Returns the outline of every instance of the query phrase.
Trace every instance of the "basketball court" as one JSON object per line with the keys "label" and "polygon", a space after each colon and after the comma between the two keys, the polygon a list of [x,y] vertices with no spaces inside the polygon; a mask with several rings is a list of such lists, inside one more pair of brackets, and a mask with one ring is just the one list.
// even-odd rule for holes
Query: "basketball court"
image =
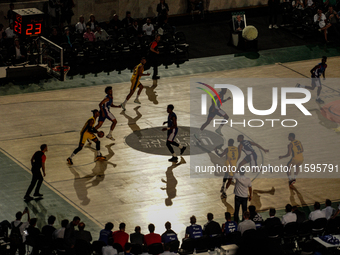
{"label": "basketball court", "polygon": [[[30,158],[43,142],[48,145],[45,180],[41,190],[45,199],[28,201],[28,206],[39,219],[39,228],[45,224],[49,214],[57,215],[57,226],[63,218],[72,219],[76,214],[87,224],[86,229],[91,231],[95,241],[100,230],[108,220],[114,223],[116,230],[120,222],[126,222],[126,232],[132,233],[135,226],[140,225],[143,233],[147,233],[147,224],[155,223],[157,234],[165,232],[164,223],[170,220],[173,229],[182,239],[191,215],[195,215],[199,224],[204,225],[206,221],[206,213],[213,212],[216,220],[222,223],[226,211],[233,213],[234,200],[233,186],[228,190],[226,199],[221,199],[219,192],[223,176],[213,176],[216,178],[190,178],[190,145],[193,139],[190,133],[190,80],[218,78],[224,79],[237,78],[259,78],[269,83],[255,86],[257,96],[270,95],[272,84],[268,78],[305,78],[310,76],[309,70],[321,60],[317,59],[273,64],[210,72],[209,67],[199,68],[189,75],[185,64],[179,70],[180,74],[170,77],[172,69],[155,83],[149,78],[142,78],[141,82],[146,88],[140,97],[141,107],[133,102],[135,94],[127,103],[125,112],[117,108],[111,108],[111,112],[116,116],[118,123],[113,133],[115,143],[105,138],[101,138],[101,151],[108,160],[103,162],[94,162],[95,155],[94,144],[91,148],[85,147],[73,159],[74,165],[70,166],[65,162],[79,143],[79,132],[105,95],[104,90],[106,86],[113,85],[113,104],[121,104],[129,92],[130,84],[128,77],[124,82],[112,83],[90,86],[4,96],[0,97],[1,118],[0,153],[3,162],[0,168],[3,177],[1,181],[1,219],[13,220],[16,211],[21,210],[27,205],[22,199],[30,181]],[[220,138],[222,143],[232,137],[235,141],[238,134],[242,133],[263,147],[269,149],[269,153],[261,154],[261,163],[274,165],[286,164],[290,158],[278,160],[279,156],[287,153],[288,132],[296,132],[297,138],[304,146],[305,163],[317,163],[338,164],[340,133],[337,132],[340,113],[340,89],[327,79],[340,77],[340,57],[330,57],[327,62],[328,66],[321,97],[326,102],[322,106],[315,102],[316,90],[311,92],[312,98],[305,106],[312,114],[307,123],[302,122],[297,132],[292,129],[272,128],[269,133],[259,129],[222,127],[224,136]],[[252,182],[254,194],[251,203],[266,217],[268,208],[273,207],[281,211],[287,203],[300,206],[311,206],[316,200],[323,204],[326,199],[331,199],[335,206],[340,199],[338,191],[339,178],[310,178],[298,179],[294,189],[289,189],[287,178],[262,178],[258,176]],[[178,139],[189,147],[177,165],[167,161],[171,156],[165,146],[166,132],[161,131],[163,122],[167,120],[167,104],[174,104],[179,128]],[[221,161],[215,153],[201,155],[212,162]],[[107,119],[100,129],[107,134],[111,124]],[[256,106],[262,109],[270,108],[270,102],[263,101]],[[231,115],[231,103],[223,105],[224,111]],[[289,117],[301,118],[301,112],[297,111]],[[175,152],[179,155],[179,149],[175,147]],[[206,61],[219,60],[215,57]],[[126,71],[125,78],[131,75]],[[192,60],[197,63],[203,60]]]}

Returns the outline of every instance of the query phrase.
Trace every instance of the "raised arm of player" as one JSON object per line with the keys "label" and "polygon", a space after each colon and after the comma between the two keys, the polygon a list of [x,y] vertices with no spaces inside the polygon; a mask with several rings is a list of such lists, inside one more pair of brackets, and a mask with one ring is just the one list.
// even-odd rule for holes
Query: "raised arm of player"
{"label": "raised arm of player", "polygon": [[223,157],[223,156],[227,155],[228,151],[228,148],[227,148],[221,153],[218,152],[217,148],[215,148],[215,152],[219,157]]}
{"label": "raised arm of player", "polygon": [[285,158],[290,156],[291,154],[293,144],[292,146],[291,142],[288,146],[288,150],[287,154],[283,156],[279,156],[279,159]]}
{"label": "raised arm of player", "polygon": [[228,99],[222,100],[222,104],[223,103],[231,99],[231,97],[226,98]]}
{"label": "raised arm of player", "polygon": [[263,147],[256,143],[250,141],[251,145],[255,146],[262,150],[266,153],[270,151],[263,148]]}

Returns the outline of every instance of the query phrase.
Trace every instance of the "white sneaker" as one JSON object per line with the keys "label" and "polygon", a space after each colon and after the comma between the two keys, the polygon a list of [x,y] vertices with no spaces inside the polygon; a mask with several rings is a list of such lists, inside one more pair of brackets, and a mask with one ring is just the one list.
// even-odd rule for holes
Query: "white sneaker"
{"label": "white sneaker", "polygon": [[141,103],[138,99],[135,99],[134,102],[138,104],[142,104]]}
{"label": "white sneaker", "polygon": [[269,28],[270,29],[274,28],[273,27],[270,23]]}
{"label": "white sneaker", "polygon": [[279,27],[275,24],[273,27],[273,28],[278,29]]}
{"label": "white sneaker", "polygon": [[115,141],[115,139],[111,136],[113,135],[109,135],[109,134],[105,137],[113,141]]}

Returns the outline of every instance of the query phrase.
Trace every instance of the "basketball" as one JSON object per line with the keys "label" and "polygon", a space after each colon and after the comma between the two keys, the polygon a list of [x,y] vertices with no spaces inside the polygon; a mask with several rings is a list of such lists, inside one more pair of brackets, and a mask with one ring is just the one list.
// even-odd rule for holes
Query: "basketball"
{"label": "basketball", "polygon": [[97,136],[101,138],[105,135],[103,131],[100,131],[97,133],[99,135]]}

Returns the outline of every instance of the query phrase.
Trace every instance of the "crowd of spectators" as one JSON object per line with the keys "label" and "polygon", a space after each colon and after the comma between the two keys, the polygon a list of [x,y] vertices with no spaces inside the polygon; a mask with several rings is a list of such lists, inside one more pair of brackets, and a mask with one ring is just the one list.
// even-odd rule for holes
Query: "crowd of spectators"
{"label": "crowd of spectators", "polygon": [[[292,25],[297,28],[306,31],[315,35],[315,32],[319,31],[323,36],[324,39],[327,43],[329,40],[329,36],[331,36],[333,41],[340,42],[340,22],[339,18],[340,10],[340,2],[336,0],[285,0],[282,4],[283,10],[283,21],[282,26],[287,26]],[[269,28],[278,28],[277,19],[276,17],[278,12],[276,11],[271,11],[276,14],[274,18],[275,22],[270,20]],[[268,0],[274,2],[277,0]]]}
{"label": "crowd of spectators", "polygon": [[[72,63],[65,63],[71,65],[77,62],[76,66],[88,64],[89,60],[93,56],[111,61],[110,52],[126,53],[133,54],[133,56],[126,56],[122,59],[131,59],[134,63],[129,63],[119,71],[127,68],[132,69],[138,62],[141,57],[148,57],[150,50],[152,59],[148,64],[153,66],[163,64],[152,53],[162,54],[166,57],[168,53],[174,54],[179,52],[178,48],[166,50],[160,53],[158,50],[152,51],[150,47],[157,34],[161,35],[160,40],[165,36],[164,45],[171,40],[171,46],[175,46],[175,28],[168,23],[168,15],[169,7],[167,3],[163,0],[157,5],[158,16],[141,19],[132,17],[132,13],[127,10],[124,19],[120,19],[115,13],[109,21],[97,21],[95,15],[91,14],[88,19],[81,14],[76,24],[71,24],[71,18],[73,14],[72,8],[74,5],[72,0],[62,0],[61,4],[56,0],[49,0],[48,11],[49,17],[47,20],[46,27],[43,31],[43,36],[64,49],[64,61],[69,61]],[[8,27],[0,24],[0,66],[24,63],[36,64],[38,60],[37,56],[33,57],[33,52],[39,52],[39,49],[31,49],[35,38],[20,38],[14,33],[13,26],[13,12],[14,6],[12,3],[6,18],[10,21]],[[85,59],[82,58],[84,49],[85,52]],[[175,61],[166,61],[171,65]],[[122,63],[115,58],[116,63]],[[183,63],[182,59],[177,64]],[[80,56],[79,60],[74,60]],[[92,46],[87,43],[93,43]],[[157,77],[156,73],[153,77]]]}
{"label": "crowd of spectators", "polygon": [[[337,211],[331,205],[331,201],[327,199],[325,208],[321,210],[320,203],[315,202],[313,211],[307,216],[298,207],[287,204],[285,208],[286,213],[280,218],[276,217],[276,211],[273,207],[269,211],[269,216],[265,221],[256,210],[255,206],[250,205],[243,215],[243,221],[232,220],[229,212],[225,212],[225,222],[221,225],[215,221],[212,213],[207,213],[207,222],[203,227],[197,223],[195,215],[190,217],[190,224],[185,230],[185,234],[180,247],[180,239],[176,232],[172,230],[170,221],[165,223],[165,232],[161,235],[155,232],[155,227],[152,223],[148,225],[149,234],[142,234],[140,225],[135,227],[135,232],[130,234],[126,233],[126,223],[119,223],[119,230],[113,231],[115,225],[111,222],[106,223],[104,229],[95,234],[85,230],[85,223],[76,215],[71,222],[67,219],[61,220],[61,226],[57,229],[53,226],[57,218],[52,215],[48,217],[47,224],[40,229],[36,225],[39,219],[31,218],[27,206],[23,212],[16,212],[15,220],[10,223],[6,220],[0,223],[0,244],[7,243],[11,248],[1,245],[2,252],[13,255],[18,251],[20,255],[24,255],[28,248],[33,255],[44,254],[51,254],[55,250],[62,254],[91,254],[94,250],[97,254],[108,255],[123,254],[127,255],[134,254],[164,254],[175,253],[186,254],[196,248],[198,253],[209,249],[212,250],[223,245],[236,243],[242,249],[247,249],[247,243],[244,243],[246,237],[280,239],[275,249],[282,248],[281,238],[285,241],[292,238],[292,229],[295,228],[296,240],[299,240],[299,232],[308,241],[313,236],[328,234],[338,234],[340,230],[340,217],[336,217],[340,211],[340,205]],[[27,215],[27,221],[23,220],[24,215]],[[262,247],[263,252],[269,247]],[[305,228],[309,223],[310,229]],[[309,237],[305,235],[308,230]],[[98,235],[98,239],[92,237]],[[302,228],[304,232],[300,232]]]}

